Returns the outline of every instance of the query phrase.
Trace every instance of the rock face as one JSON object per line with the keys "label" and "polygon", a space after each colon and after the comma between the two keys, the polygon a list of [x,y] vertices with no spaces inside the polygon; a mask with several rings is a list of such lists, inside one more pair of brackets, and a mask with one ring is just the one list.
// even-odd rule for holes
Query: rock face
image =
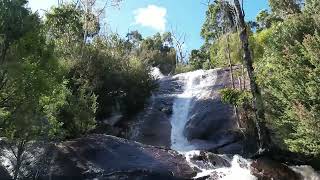
{"label": "rock face", "polygon": [[217,77],[215,84],[212,84],[212,88],[207,90],[207,96],[194,99],[193,103],[193,107],[190,111],[189,116],[190,118],[185,128],[184,133],[189,140],[198,139],[212,141],[216,142],[218,144],[222,137],[226,136],[221,134],[227,134],[228,138],[224,141],[233,141],[233,136],[226,132],[233,129],[234,129],[236,124],[232,106],[225,104],[221,102],[221,98],[219,94],[219,90],[231,86],[230,83],[229,71],[222,69],[216,71]]}
{"label": "rock face", "polygon": [[198,154],[193,154],[191,158],[190,156],[190,162],[193,164],[195,164],[199,167],[203,169],[217,168],[226,167],[231,167],[230,161],[231,160],[227,158],[220,155],[215,154],[208,152],[202,151]]}
{"label": "rock face", "polygon": [[0,167],[0,179],[4,180],[9,179],[11,179],[11,177],[9,173],[6,169],[7,168],[5,168],[1,166]]}
{"label": "rock face", "polygon": [[[185,127],[184,133],[188,140],[191,141],[198,146],[198,149],[208,150],[220,148],[218,152],[221,153],[229,153],[240,152],[242,149],[241,145],[235,143],[241,139],[241,134],[239,137],[239,133],[234,131],[236,123],[232,106],[222,103],[219,90],[227,87],[231,87],[230,78],[230,73],[228,69],[219,69],[212,71],[204,71],[203,75],[195,79],[201,83],[202,80],[208,79],[207,76],[217,76],[215,82],[208,82],[209,84],[204,88],[192,100],[190,110],[189,108],[188,122]],[[132,126],[131,139],[142,143],[157,146],[171,147],[171,127],[170,122],[172,115],[174,101],[177,95],[183,93],[187,79],[186,80],[187,75],[177,75],[175,76],[168,76],[164,77],[159,80],[159,89],[150,100],[149,106],[137,116],[134,118],[133,122],[139,122]],[[224,147],[232,143],[232,147]],[[194,83],[197,87],[197,82]]]}
{"label": "rock face", "polygon": [[255,175],[260,180],[268,180],[272,179],[279,180],[289,180],[287,179],[294,180],[299,180],[303,178],[287,166],[278,162],[265,158],[261,158],[256,160],[251,164],[252,174]]}
{"label": "rock face", "polygon": [[79,179],[84,178],[95,178],[100,177],[104,179],[129,179],[144,178],[142,179],[161,178],[177,179],[180,178],[191,178],[194,174],[193,170],[188,166],[184,158],[174,151],[152,147],[110,136],[102,135],[92,135],[88,137],[66,142],[55,146],[52,152],[53,156],[52,162],[47,172],[52,172],[46,176],[49,177],[50,175],[56,179],[60,179],[60,177],[70,177]]}
{"label": "rock face", "polygon": [[[46,148],[41,158],[34,158],[32,162],[29,166],[34,166],[33,168],[29,167],[29,171],[24,173],[28,179],[32,179],[37,173],[38,179],[64,180],[75,179],[79,180],[84,179],[124,179],[128,180],[141,179],[189,179],[195,176],[195,172],[187,163],[184,157],[180,155],[176,152],[171,150],[153,147],[111,136],[103,135],[90,135],[87,137],[81,138],[61,143],[56,145],[52,145]],[[47,160],[43,161],[44,157]]]}
{"label": "rock face", "polygon": [[156,146],[161,146],[169,148],[171,145],[171,127],[170,120],[172,113],[172,107],[175,96],[176,93],[181,93],[182,89],[182,83],[176,78],[169,77],[165,77],[158,80],[159,84],[159,89],[153,95],[149,102],[149,105],[132,120],[137,123],[132,125],[132,128],[130,134],[130,139],[145,144]]}

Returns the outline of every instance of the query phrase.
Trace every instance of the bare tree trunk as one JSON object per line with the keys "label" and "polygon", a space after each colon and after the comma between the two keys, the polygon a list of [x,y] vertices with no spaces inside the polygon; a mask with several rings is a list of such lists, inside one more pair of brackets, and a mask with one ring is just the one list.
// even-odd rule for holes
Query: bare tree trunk
{"label": "bare tree trunk", "polygon": [[246,76],[245,71],[243,63],[241,68],[242,70],[242,76],[243,86],[243,90],[246,90]]}
{"label": "bare tree trunk", "polygon": [[238,78],[239,89],[242,90],[240,91],[245,90],[241,87],[243,87],[242,82],[242,80],[240,76]]}
{"label": "bare tree trunk", "polygon": [[[235,85],[233,73],[233,69],[231,57],[230,47],[229,40],[229,34],[227,34],[227,50],[226,48],[228,58],[226,59],[228,59],[228,63],[230,70],[230,76],[232,87],[232,89],[235,89]],[[240,128],[240,124],[239,122],[240,120],[237,106],[235,104],[234,107],[234,114],[236,118],[237,122],[237,127]]]}
{"label": "bare tree trunk", "polygon": [[16,156],[16,164],[14,168],[14,178],[12,179],[16,180],[18,179],[20,171],[20,168],[22,164],[23,160],[23,155],[25,148],[25,142],[24,140],[20,140],[22,141],[18,144]]}
{"label": "bare tree trunk", "polygon": [[234,81],[233,70],[231,58],[230,46],[229,41],[229,33],[227,36],[227,48],[228,62],[230,70],[230,74],[232,86],[233,89],[235,89],[235,85]]}
{"label": "bare tree trunk", "polygon": [[265,122],[265,113],[264,106],[261,94],[261,92],[256,82],[256,78],[254,72],[253,63],[250,49],[249,48],[249,43],[247,30],[247,26],[245,22],[244,16],[245,16],[242,8],[240,4],[239,0],[234,0],[234,5],[235,5],[239,21],[240,31],[240,39],[242,43],[242,47],[244,51],[244,62],[246,66],[249,75],[251,91],[253,96],[253,104],[255,112],[256,118],[256,127],[258,132],[259,144],[259,148],[262,149],[268,150],[271,142]]}

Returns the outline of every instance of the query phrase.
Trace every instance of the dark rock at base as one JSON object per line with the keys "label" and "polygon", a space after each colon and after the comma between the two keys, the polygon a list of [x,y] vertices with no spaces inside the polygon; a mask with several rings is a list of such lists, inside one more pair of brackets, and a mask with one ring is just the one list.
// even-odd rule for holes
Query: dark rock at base
{"label": "dark rock at base", "polygon": [[206,176],[194,179],[197,180],[218,180],[222,178],[219,174],[215,173],[212,174],[207,176]]}
{"label": "dark rock at base", "polygon": [[0,179],[3,180],[10,180],[11,178],[10,174],[8,174],[10,173],[6,170],[7,169],[2,166],[0,166]]}
{"label": "dark rock at base", "polygon": [[224,144],[234,142],[238,139],[238,136],[233,136],[237,134],[229,134],[228,131],[236,129],[236,119],[234,115],[233,108],[231,105],[226,104],[221,101],[221,97],[218,91],[226,87],[230,87],[230,81],[229,72],[223,69],[219,69],[216,73],[217,73],[217,80],[208,91],[207,97],[193,100],[192,108],[189,113],[190,117],[185,127],[184,132],[185,135],[189,141],[196,139],[208,141],[212,143],[216,144],[217,147]]}
{"label": "dark rock at base", "polygon": [[47,150],[46,157],[50,158],[46,162],[50,162],[39,175],[39,179],[47,179],[51,178],[52,180],[59,179],[92,179],[96,178],[101,179],[171,179],[189,179],[196,175],[193,170],[187,163],[184,157],[174,151],[145,145],[138,143],[111,136],[103,135],[90,135],[90,136],[69,141],[57,145],[53,145]]}
{"label": "dark rock at base", "polygon": [[179,79],[170,77],[165,77],[158,81],[159,85],[159,89],[153,93],[153,97],[149,100],[148,104],[144,110],[131,119],[133,123],[130,127],[129,135],[129,139],[148,145],[165,147],[169,148],[171,145],[171,126],[170,119],[172,115],[173,111],[172,107],[174,102],[175,96],[173,95],[182,91]]}
{"label": "dark rock at base", "polygon": [[258,177],[259,180],[268,180],[272,179],[279,180],[300,180],[301,178],[301,176],[299,175],[287,166],[281,163],[271,160],[267,158],[260,158],[256,160],[251,164],[251,170],[253,175],[257,177]]}
{"label": "dark rock at base", "polygon": [[228,157],[223,157],[220,155],[214,154],[209,152],[201,151],[199,155],[193,155],[190,159],[191,162],[198,165],[200,167],[205,169],[225,167],[231,167],[230,161],[231,160],[226,158]]}
{"label": "dark rock at base", "polygon": [[161,109],[161,111],[168,115],[170,115],[174,112],[172,112],[172,108],[168,107],[165,107]]}
{"label": "dark rock at base", "polygon": [[237,141],[237,142],[229,144],[226,144],[226,145],[216,149],[217,150],[215,150],[217,154],[244,154],[244,146],[242,141]]}

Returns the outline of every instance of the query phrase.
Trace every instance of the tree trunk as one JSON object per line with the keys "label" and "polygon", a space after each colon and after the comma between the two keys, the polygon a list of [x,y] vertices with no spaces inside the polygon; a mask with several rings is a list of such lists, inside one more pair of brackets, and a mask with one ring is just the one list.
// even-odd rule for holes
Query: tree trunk
{"label": "tree trunk", "polygon": [[246,76],[244,66],[243,64],[241,70],[242,68],[242,76],[243,86],[243,90],[246,90]]}
{"label": "tree trunk", "polygon": [[231,55],[229,41],[229,33],[227,36],[227,48],[228,62],[230,70],[230,74],[232,86],[233,89],[235,89],[235,85],[234,81],[233,70],[231,58]]}
{"label": "tree trunk", "polygon": [[[232,87],[232,89],[235,89],[235,85],[233,73],[233,68],[231,58],[230,46],[229,41],[229,34],[227,34],[227,47],[226,51],[227,49],[228,62],[230,70],[230,75]],[[236,105],[234,105],[234,115],[236,116],[237,124],[238,128],[240,128],[239,117],[238,109]]]}
{"label": "tree trunk", "polygon": [[234,0],[234,4],[237,12],[240,30],[240,39],[242,43],[242,47],[244,52],[244,62],[246,66],[248,72],[250,83],[251,90],[253,97],[253,104],[255,112],[256,120],[256,126],[258,133],[258,138],[259,148],[262,150],[268,150],[271,142],[270,138],[265,122],[265,112],[261,94],[261,92],[256,82],[256,78],[254,72],[253,63],[250,49],[249,48],[249,40],[247,30],[247,26],[245,22],[244,16],[245,16],[242,8],[240,4],[239,0]]}
{"label": "tree trunk", "polygon": [[23,140],[22,139],[18,146],[16,158],[16,164],[14,168],[14,180],[17,180],[19,176],[20,169],[23,159],[23,154],[25,146],[25,141]]}
{"label": "tree trunk", "polygon": [[242,80],[240,76],[239,75],[238,80],[239,88],[241,91],[245,89],[243,89]]}

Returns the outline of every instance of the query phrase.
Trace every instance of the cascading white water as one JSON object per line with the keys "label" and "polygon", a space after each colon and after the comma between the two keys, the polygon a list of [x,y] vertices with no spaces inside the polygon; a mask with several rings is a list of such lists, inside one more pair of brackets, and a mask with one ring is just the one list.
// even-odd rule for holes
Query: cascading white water
{"label": "cascading white water", "polygon": [[172,128],[171,139],[172,149],[174,149],[181,152],[193,150],[195,147],[189,143],[187,139],[183,134],[184,128],[187,122],[188,118],[189,111],[192,99],[193,98],[195,93],[194,93],[196,85],[200,82],[199,76],[204,72],[200,71],[194,71],[194,72],[182,74],[178,75],[181,77],[181,76],[187,79],[186,84],[185,82],[184,92],[181,94],[177,95],[177,96],[174,102],[173,109],[173,114],[171,120]]}
{"label": "cascading white water", "polygon": [[319,173],[316,172],[312,167],[308,166],[291,166],[290,168],[294,171],[302,175],[303,177],[303,179],[301,180],[320,180],[320,177]]}
{"label": "cascading white water", "polygon": [[[171,132],[171,148],[185,155],[186,159],[190,164],[190,166],[195,167],[201,170],[196,177],[196,178],[210,175],[214,173],[219,175],[222,180],[236,179],[251,180],[255,180],[256,178],[250,174],[249,165],[249,161],[244,159],[239,156],[234,156],[231,162],[232,167],[228,168],[215,168],[212,164],[210,167],[212,168],[202,168],[193,163],[190,159],[193,155],[199,154],[201,152],[196,150],[196,146],[190,143],[184,135],[183,133],[184,129],[189,117],[189,112],[192,106],[192,101],[197,98],[204,96],[207,96],[210,92],[210,88],[216,82],[217,76],[217,70],[200,70],[192,72],[177,75],[174,77],[183,80],[184,84],[184,90],[182,94],[177,95],[173,105],[173,114],[171,120],[172,131]],[[240,166],[240,163],[247,165],[245,166]]]}
{"label": "cascading white water", "polygon": [[[215,70],[201,70],[180,74],[173,77],[183,81],[183,92],[177,95],[174,101],[173,108],[173,113],[171,119],[171,124],[172,128],[171,133],[171,148],[179,152],[185,156],[191,167],[193,167],[200,170],[200,171],[195,178],[204,177],[212,175],[216,178],[220,178],[220,180],[232,180],[236,179],[247,180],[256,180],[257,178],[252,175],[250,169],[251,164],[250,160],[247,160],[236,154],[232,159],[230,159],[221,155],[223,159],[227,160],[231,165],[231,167],[217,167],[209,162],[204,166],[201,167],[192,161],[192,157],[200,156],[200,151],[196,149],[198,145],[190,143],[184,135],[184,129],[189,119],[189,113],[192,108],[194,100],[206,98],[210,96],[211,88],[216,82],[217,78],[217,69]],[[304,180],[320,180],[320,175],[313,169],[309,166],[292,166],[291,169],[300,174],[301,174]],[[154,69],[153,74],[163,79],[163,76],[158,69]]]}
{"label": "cascading white water", "polygon": [[160,69],[156,67],[152,67],[151,70],[151,75],[156,79],[160,79],[164,77],[164,75],[162,74]]}

